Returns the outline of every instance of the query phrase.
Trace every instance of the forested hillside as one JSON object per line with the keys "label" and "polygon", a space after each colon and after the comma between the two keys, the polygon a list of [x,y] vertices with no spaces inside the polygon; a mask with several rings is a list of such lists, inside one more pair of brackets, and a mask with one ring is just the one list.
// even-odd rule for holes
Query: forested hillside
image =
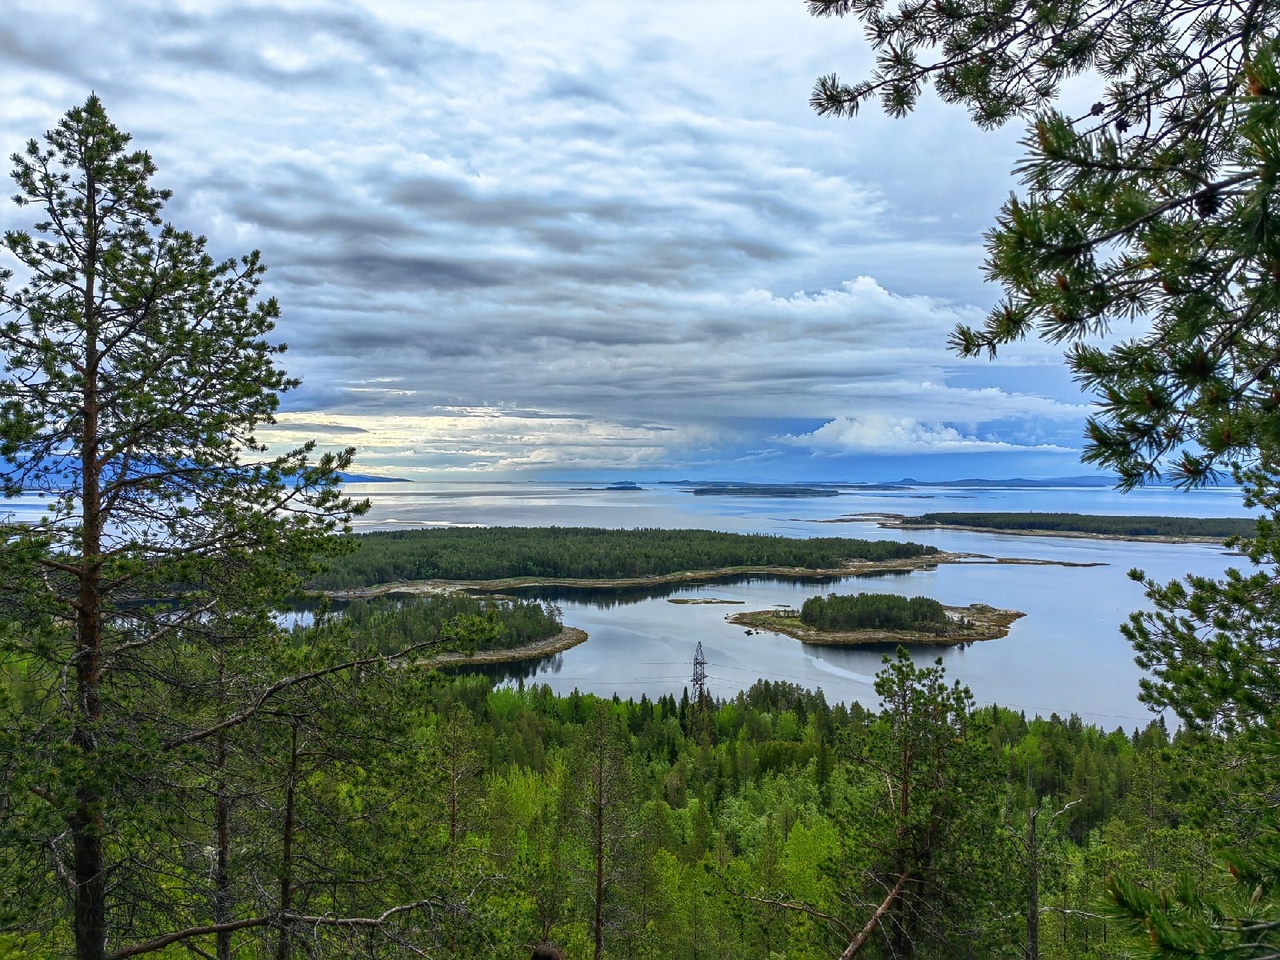
{"label": "forested hillside", "polygon": [[[298,915],[367,915],[386,902],[430,901],[436,918],[390,918],[378,935],[379,955],[393,955],[397,940],[446,955],[516,957],[546,936],[575,956],[591,956],[598,931],[607,956],[662,959],[758,956],[835,957],[901,877],[906,877],[868,956],[1023,956],[1033,864],[1043,957],[1113,957],[1143,943],[1100,908],[1106,877],[1119,868],[1159,883],[1186,869],[1210,884],[1222,879],[1209,852],[1219,837],[1207,820],[1224,804],[1247,823],[1258,815],[1245,770],[1220,765],[1235,752],[1219,742],[1180,735],[1172,745],[1159,722],[1138,731],[1104,731],[1073,718],[1027,719],[1002,708],[976,708],[934,668],[916,668],[900,657],[881,674],[884,712],[828,704],[820,693],[765,680],[728,700],[607,701],[577,694],[557,696],[544,687],[495,689],[479,677],[451,680],[399,671],[397,677],[335,686],[329,708],[262,742],[255,804],[284,813],[292,791],[292,821],[241,811],[236,836],[259,852],[238,864],[233,890],[291,864]],[[52,907],[33,886],[21,895],[2,944],[19,956],[26,941],[37,955],[70,934],[56,923],[36,940],[21,933]],[[336,956],[368,938],[321,926],[306,935],[321,956]],[[269,946],[270,931],[249,928],[232,939],[239,951]],[[140,819],[140,845],[164,842]],[[290,754],[293,735],[312,745],[305,756]],[[599,916],[592,897],[598,875],[605,883]],[[1038,812],[1038,834],[1028,841],[1029,812]]]}
{"label": "forested hillside", "polygon": [[[1108,732],[1071,718],[1028,719],[1007,709],[977,708],[934,667],[917,668],[901,655],[880,674],[881,713],[838,704],[788,683],[763,681],[726,700],[691,702],[688,697],[611,701],[539,687],[495,689],[481,677],[449,679],[407,670],[332,685],[326,709],[284,723],[280,735],[258,740],[251,806],[241,807],[233,823],[241,848],[255,853],[235,860],[229,890],[238,899],[285,868],[292,871],[293,911],[300,917],[375,916],[390,903],[430,904],[430,913],[399,913],[362,932],[309,924],[306,955],[339,956],[374,945],[374,956],[399,955],[398,943],[441,956],[527,957],[529,945],[549,938],[571,957],[592,957],[598,933],[604,956],[642,958],[837,957],[888,893],[898,890],[863,955],[878,957],[1023,957],[1031,915],[1036,916],[1042,958],[1118,958],[1142,947],[1143,937],[1106,913],[1102,893],[1116,870],[1158,885],[1185,871],[1213,887],[1225,881],[1211,851],[1222,836],[1209,823],[1226,811],[1240,830],[1257,823],[1263,801],[1231,744],[1180,734],[1171,742],[1162,724]],[[0,954],[40,957],[70,936],[65,923],[36,923],[57,914],[39,886],[12,888]],[[140,853],[200,832],[139,820],[136,838]],[[230,939],[238,956],[270,952],[270,928],[248,928]],[[147,902],[138,902],[136,924],[152,923]],[[169,808],[198,812],[197,795]]]}
{"label": "forested hillside", "polygon": [[773,566],[821,570],[837,569],[844,560],[893,560],[936,554],[937,548],[910,543],[839,538],[794,539],[774,536],[733,534],[702,530],[494,527],[490,528],[452,528],[368,533],[357,537],[358,549],[336,560],[329,570],[312,580],[317,589],[338,589],[404,581],[434,579],[476,581],[521,577],[548,578],[621,579],[744,566]]}

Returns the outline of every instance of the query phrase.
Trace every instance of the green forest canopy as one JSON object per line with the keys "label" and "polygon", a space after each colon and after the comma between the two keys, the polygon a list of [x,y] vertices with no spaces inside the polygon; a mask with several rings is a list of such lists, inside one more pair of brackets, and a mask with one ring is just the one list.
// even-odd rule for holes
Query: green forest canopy
{"label": "green forest canopy", "polygon": [[433,579],[475,581],[523,577],[544,578],[620,579],[736,567],[792,567],[818,571],[838,568],[846,560],[878,561],[919,557],[937,553],[937,548],[920,544],[840,538],[803,539],[694,530],[571,528],[557,527],[487,527],[375,532],[357,536],[358,549],[334,561],[331,568],[311,582],[316,589],[339,589],[402,581]]}
{"label": "green forest canopy", "polygon": [[[486,677],[447,678],[404,668],[375,683],[340,680],[332,691],[339,714],[331,731],[312,717],[302,726],[311,745],[297,806],[298,911],[310,915],[377,913],[379,904],[428,897],[445,906],[434,923],[397,915],[373,942],[332,927],[307,934],[321,956],[340,956],[375,942],[394,953],[395,937],[435,955],[519,957],[546,934],[574,957],[591,957],[594,870],[604,877],[607,956],[671,960],[754,956],[837,957],[843,932],[831,922],[749,899],[786,896],[860,927],[866,916],[849,902],[878,901],[894,868],[887,856],[923,825],[948,824],[929,836],[934,856],[910,902],[927,919],[912,935],[915,956],[949,956],[966,945],[982,956],[1012,958],[1025,932],[1028,851],[1019,845],[1029,810],[1045,808],[1034,853],[1041,878],[1043,960],[1114,956],[1139,950],[1142,941],[1092,909],[1116,863],[1142,862],[1152,878],[1213,875],[1205,816],[1218,803],[1246,807],[1234,789],[1243,774],[1214,767],[1214,745],[1182,733],[1171,743],[1161,723],[1110,732],[1071,718],[1031,719],[1002,708],[968,706],[953,726],[909,731],[948,770],[965,774],[966,802],[957,806],[930,794],[921,769],[909,821],[887,802],[882,753],[905,730],[892,704],[879,713],[856,704],[828,704],[821,692],[767,679],[698,711],[687,697],[610,701],[576,692],[558,696],[545,686],[494,688]],[[65,923],[41,928],[36,919],[50,916],[49,887],[12,888],[16,913],[0,930],[0,955],[35,958],[68,944]],[[288,791],[288,740],[265,742],[255,802],[270,804]],[[282,819],[243,817],[236,834],[266,859],[279,861]],[[941,687],[925,682],[934,669],[907,668],[904,705],[913,717],[933,717]],[[597,819],[588,814],[593,774],[607,769],[612,788]],[[243,954],[272,945],[267,935],[249,930],[233,934],[232,947]],[[155,823],[137,822],[139,844],[168,839]],[[864,955],[888,957],[888,935],[877,935]]]}
{"label": "green forest canopy", "polygon": [[802,605],[800,619],[806,625],[820,630],[843,631],[875,629],[914,631],[941,633],[949,623],[944,607],[938,600],[921,596],[908,598],[893,594],[869,593],[842,595],[832,593],[825,597],[819,596],[809,597]]}

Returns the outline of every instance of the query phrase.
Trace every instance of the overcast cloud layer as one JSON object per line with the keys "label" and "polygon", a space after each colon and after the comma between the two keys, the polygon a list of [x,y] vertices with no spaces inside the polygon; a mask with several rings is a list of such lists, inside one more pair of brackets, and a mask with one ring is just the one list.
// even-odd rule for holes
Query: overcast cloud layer
{"label": "overcast cloud layer", "polygon": [[[218,256],[261,249],[282,308],[287,367],[304,385],[286,397],[272,441],[356,445],[364,472],[419,478],[444,475],[852,479],[1075,474],[1085,408],[1054,350],[1029,344],[992,363],[957,360],[944,346],[956,321],[978,321],[998,293],[981,282],[982,234],[1010,187],[1020,128],[982,134],[957,110],[928,101],[904,122],[869,113],[852,122],[817,119],[806,103],[815,76],[835,70],[854,78],[868,59],[854,24],[808,17],[801,0],[662,2],[499,0],[183,2],[7,0],[0,9],[0,149],[11,154],[96,90],[112,118],[157,160],[157,183],[175,192],[166,214],[176,225],[206,234]],[[3,226],[29,225],[11,205],[0,211]]]}

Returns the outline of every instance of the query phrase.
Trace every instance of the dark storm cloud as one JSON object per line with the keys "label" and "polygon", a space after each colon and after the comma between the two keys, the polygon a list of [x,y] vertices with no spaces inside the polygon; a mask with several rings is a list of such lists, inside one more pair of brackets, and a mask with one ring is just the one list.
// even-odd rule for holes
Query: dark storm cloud
{"label": "dark storm cloud", "polygon": [[[318,5],[305,11],[277,9],[258,5],[236,5],[218,10],[191,12],[164,10],[151,15],[158,39],[154,49],[167,62],[273,83],[338,82],[361,78],[361,65],[369,64],[417,76],[425,63],[452,70],[476,61],[476,55],[429,33],[391,29],[378,20],[353,9],[327,10]],[[330,58],[294,68],[262,54],[262,40],[279,40],[304,49],[327,40],[336,42],[350,56]]]}
{"label": "dark storm cloud", "polygon": [[613,201],[585,202],[579,197],[567,194],[538,196],[501,192],[484,195],[472,188],[437,178],[417,178],[397,184],[386,195],[390,203],[409,208],[438,222],[487,228],[534,229],[572,217],[578,220],[625,227],[672,216],[676,212],[668,207]]}
{"label": "dark storm cloud", "polygon": [[245,221],[273,231],[303,235],[307,237],[323,236],[347,242],[373,237],[381,239],[401,239],[416,236],[420,232],[391,216],[375,214],[350,214],[324,210],[301,211],[293,206],[252,205],[242,202],[234,206],[234,212]]}
{"label": "dark storm cloud", "polygon": [[348,434],[352,433],[365,434],[369,432],[358,427],[341,427],[310,420],[299,419],[277,425],[272,429],[281,433],[294,433],[304,436],[310,436],[332,434]]}
{"label": "dark storm cloud", "polygon": [[465,288],[499,286],[512,281],[499,270],[467,260],[405,254],[359,247],[329,254],[303,254],[296,258],[290,269],[312,270],[316,275],[323,275],[327,282],[342,282],[352,285],[404,290],[431,289],[450,290]]}
{"label": "dark storm cloud", "polygon": [[67,75],[79,79],[84,79],[86,75],[81,68],[83,61],[71,53],[69,49],[60,43],[58,37],[47,30],[27,29],[22,32],[0,25],[0,57],[9,62],[36,71]]}

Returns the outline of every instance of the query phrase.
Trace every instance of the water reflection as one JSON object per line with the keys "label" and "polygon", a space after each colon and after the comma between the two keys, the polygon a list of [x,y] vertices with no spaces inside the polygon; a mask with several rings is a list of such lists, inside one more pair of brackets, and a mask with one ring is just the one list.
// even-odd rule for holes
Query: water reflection
{"label": "water reflection", "polygon": [[549,674],[559,674],[563,668],[563,655],[559,653],[531,660],[492,664],[486,663],[445,668],[441,671],[447,675],[466,675],[477,674],[487,677],[496,684],[528,681]]}
{"label": "water reflection", "polygon": [[[1151,716],[1136,698],[1141,672],[1117,627],[1144,602],[1141,588],[1124,574],[1136,566],[1161,582],[1191,573],[1214,577],[1242,561],[1214,547],[996,535],[954,530],[892,531],[864,521],[832,523],[859,513],[881,512],[917,515],[944,501],[970,497],[961,509],[1199,516],[1243,516],[1238,491],[1219,489],[1186,494],[1154,487],[1123,496],[1104,488],[864,490],[815,500],[694,496],[664,485],[626,494],[567,490],[568,485],[538,484],[373,484],[347,491],[373,500],[373,510],[357,524],[360,529],[458,524],[694,528],[803,537],[841,535],[868,539],[913,540],[950,551],[1108,565],[1099,567],[942,565],[934,570],[814,582],[747,577],[694,584],[654,585],[627,592],[538,588],[510,593],[561,604],[565,624],[587,630],[590,640],[553,658],[490,669],[490,676],[545,683],[562,693],[577,689],[606,696],[677,695],[690,680],[695,643],[703,642],[714,696],[732,696],[763,676],[823,689],[830,702],[856,700],[874,706],[873,678],[887,649],[812,647],[776,634],[747,635],[724,619],[725,613],[786,604],[797,608],[811,595],[862,590],[929,596],[951,605],[985,602],[1026,612],[1005,638],[960,648],[920,648],[912,654],[922,664],[942,655],[950,676],[969,686],[980,703],[996,702],[1032,713],[1078,714],[1104,726],[1143,726]],[[667,603],[673,597],[738,600],[738,606]]]}
{"label": "water reflection", "polygon": [[535,599],[560,604],[568,602],[604,610],[641,603],[648,600],[665,599],[692,591],[703,592],[709,587],[777,583],[795,583],[819,586],[828,586],[851,580],[866,580],[908,577],[914,572],[910,570],[891,570],[864,573],[848,576],[823,576],[760,574],[737,574],[698,580],[629,586],[535,585],[506,589],[501,593],[523,599]]}

